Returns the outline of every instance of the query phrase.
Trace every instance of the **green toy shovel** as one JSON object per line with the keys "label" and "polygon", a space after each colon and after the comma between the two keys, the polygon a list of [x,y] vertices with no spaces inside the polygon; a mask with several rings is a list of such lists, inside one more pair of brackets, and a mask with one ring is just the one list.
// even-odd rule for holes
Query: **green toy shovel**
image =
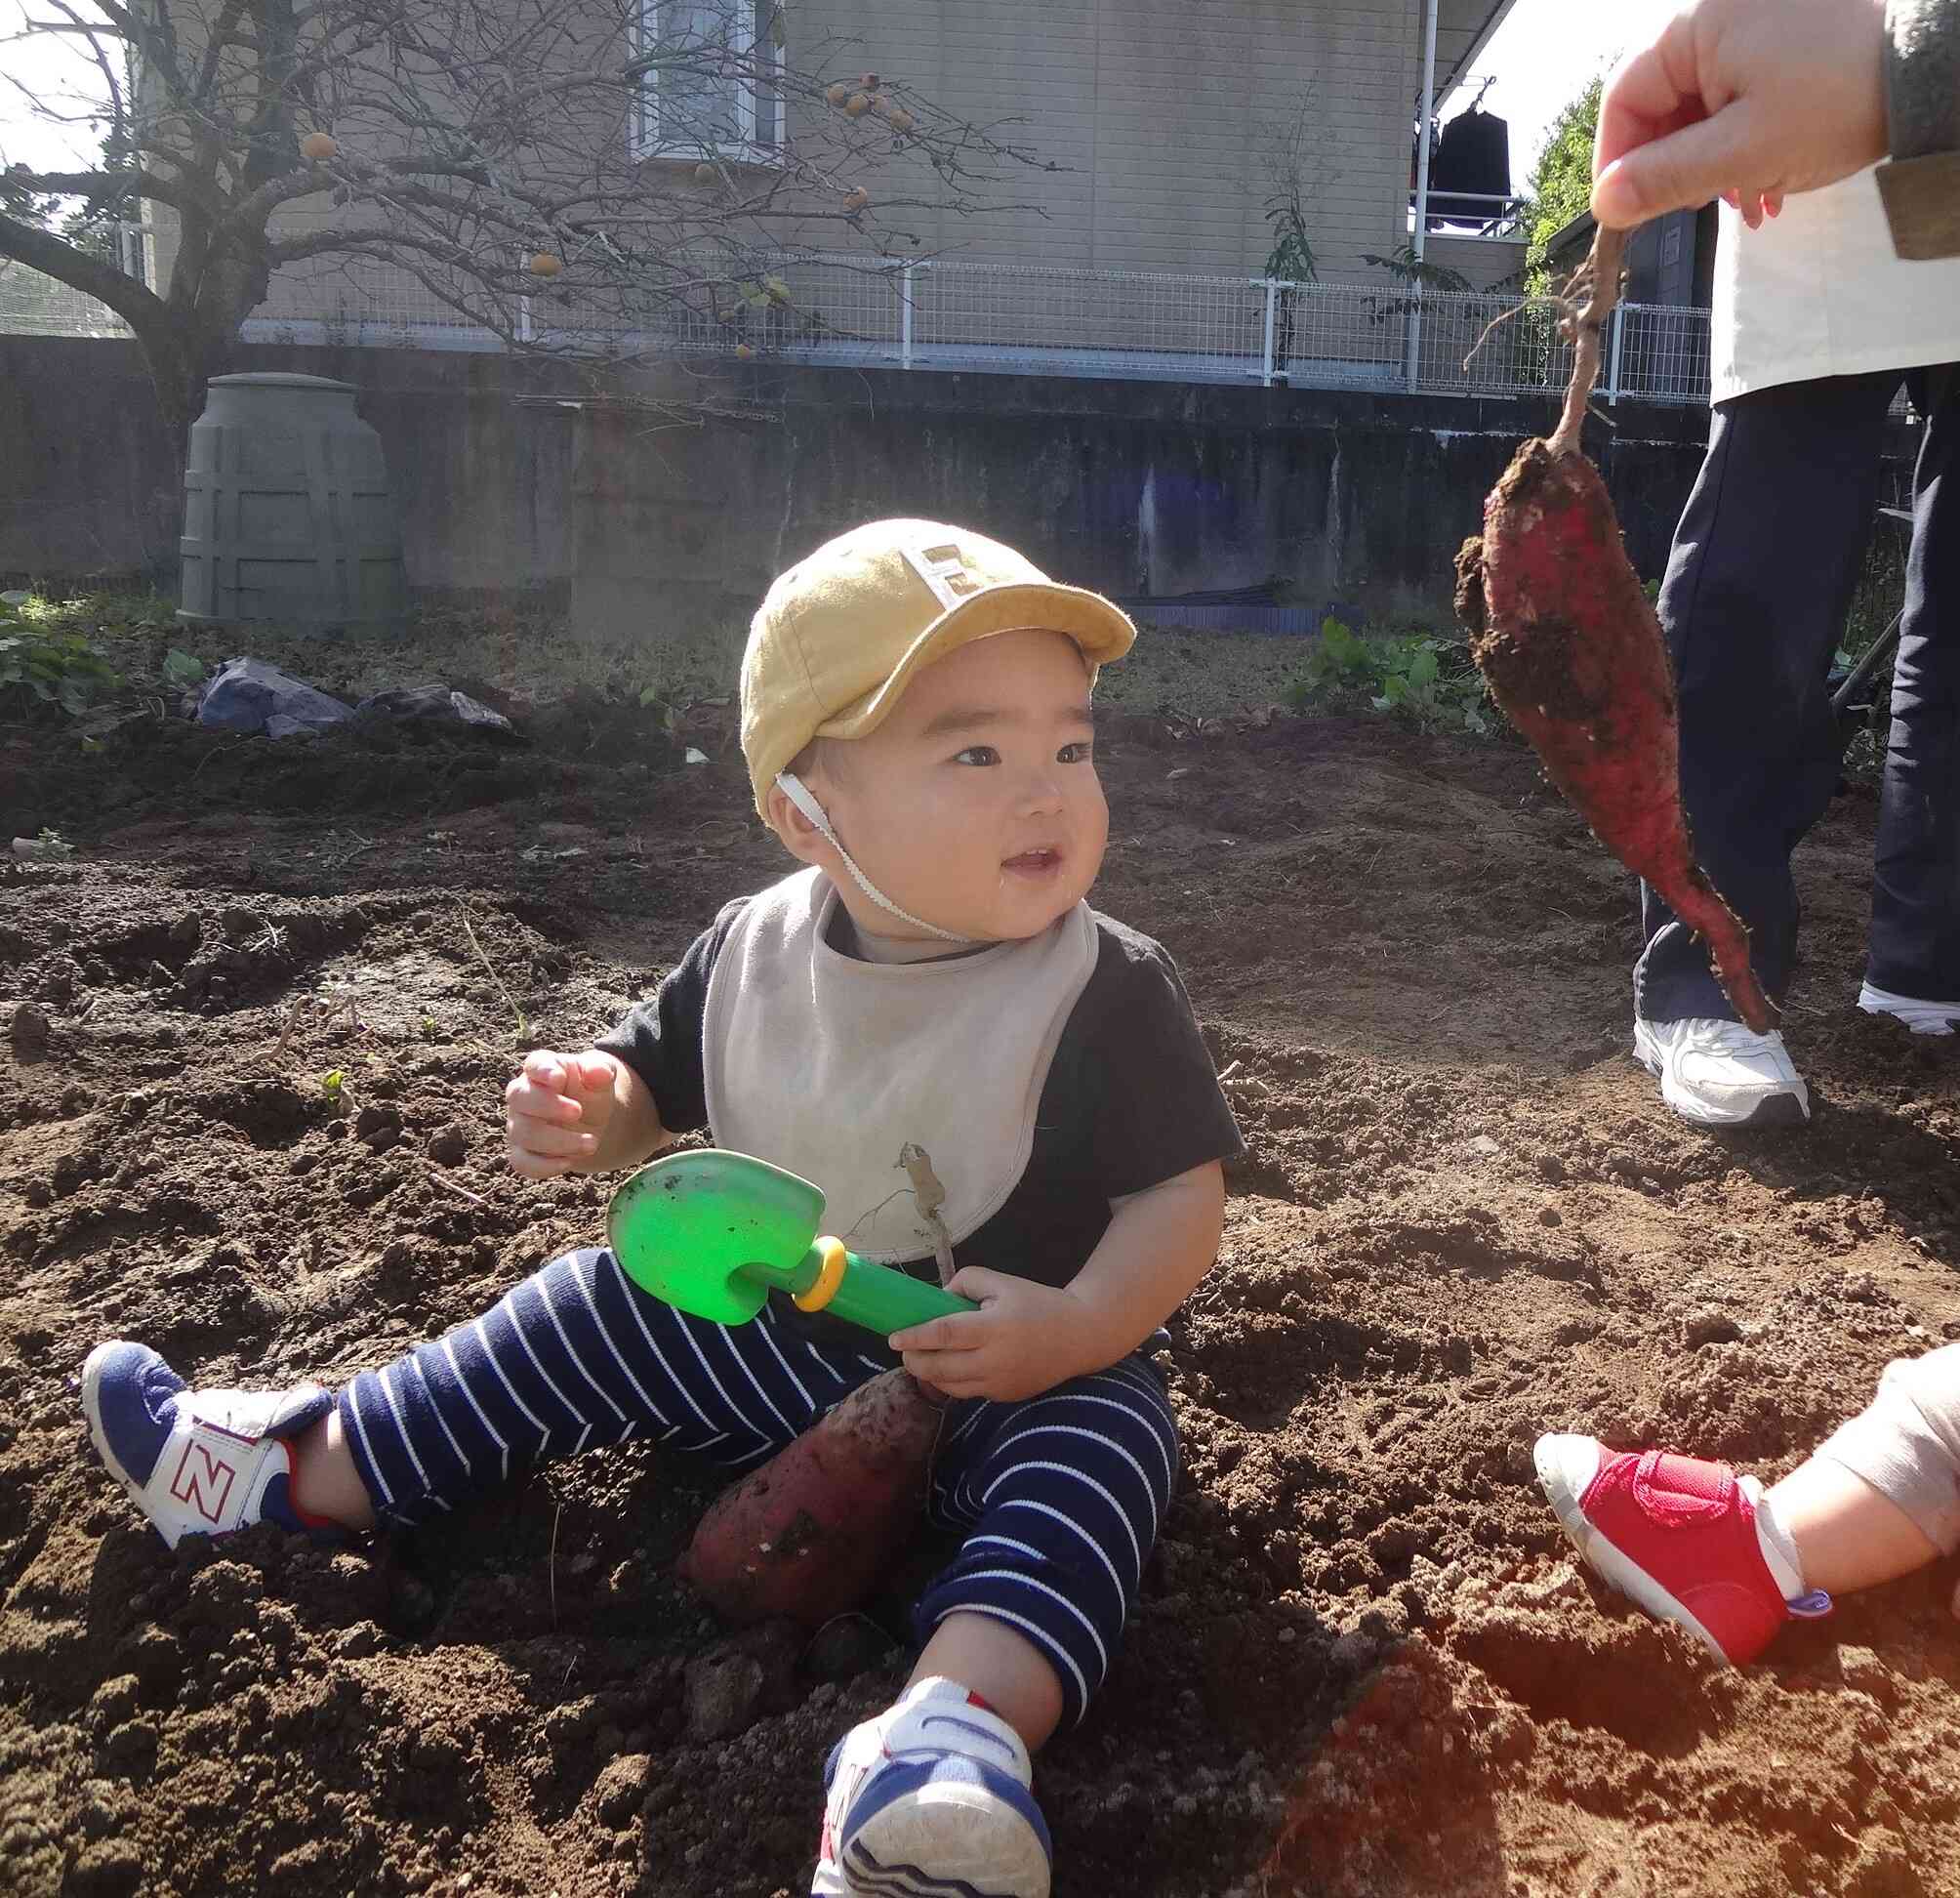
{"label": "green toy shovel", "polygon": [[746,1322],[758,1314],[771,1289],[788,1292],[802,1311],[825,1311],[884,1337],[936,1316],[978,1309],[973,1303],[917,1278],[851,1254],[835,1238],[818,1236],[826,1203],[822,1191],[808,1180],[753,1157],[717,1148],[664,1155],[636,1173],[614,1193],[606,1216],[609,1243],[624,1271],[642,1289],[687,1314],[723,1325]]}

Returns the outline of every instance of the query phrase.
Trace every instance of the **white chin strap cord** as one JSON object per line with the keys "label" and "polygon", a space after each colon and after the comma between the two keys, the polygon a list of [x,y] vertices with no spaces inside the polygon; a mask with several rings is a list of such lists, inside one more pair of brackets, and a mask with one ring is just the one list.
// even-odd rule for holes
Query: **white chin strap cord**
{"label": "white chin strap cord", "polygon": [[971,939],[943,928],[901,908],[875,886],[854,861],[837,834],[823,806],[799,778],[789,772],[778,773],[775,781],[792,803],[818,830],[837,851],[849,874],[864,893],[887,913],[909,925],[942,940],[963,944]]}

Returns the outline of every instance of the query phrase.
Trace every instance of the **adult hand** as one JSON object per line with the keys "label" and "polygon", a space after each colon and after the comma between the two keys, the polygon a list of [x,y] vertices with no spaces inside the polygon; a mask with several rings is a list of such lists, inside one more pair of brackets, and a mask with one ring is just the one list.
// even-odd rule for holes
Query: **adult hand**
{"label": "adult hand", "polygon": [[1737,207],[1752,228],[1780,210],[1784,194],[1821,188],[1880,159],[1888,149],[1883,62],[1884,0],[1696,0],[1676,10],[1653,42],[1622,60],[1604,89],[1595,149],[1592,209],[1600,225],[1625,228],[1673,209],[1696,206],[1720,194]]}
{"label": "adult hand", "polygon": [[505,1090],[507,1153],[514,1170],[526,1177],[542,1179],[587,1169],[597,1150],[614,1109],[617,1066],[612,1057],[592,1051],[573,1054],[541,1050],[527,1053],[522,1068]]}
{"label": "adult hand", "polygon": [[892,1335],[887,1342],[902,1353],[906,1370],[950,1397],[1013,1401],[1034,1396],[1094,1367],[1087,1334],[1092,1330],[1091,1313],[1072,1293],[982,1267],[970,1266],[956,1272],[947,1289],[978,1302],[979,1310],[935,1318]]}

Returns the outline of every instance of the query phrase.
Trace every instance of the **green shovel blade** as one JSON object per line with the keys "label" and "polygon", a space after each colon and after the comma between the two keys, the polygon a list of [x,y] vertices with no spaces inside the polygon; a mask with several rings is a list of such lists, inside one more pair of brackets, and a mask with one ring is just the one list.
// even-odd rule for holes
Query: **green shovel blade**
{"label": "green shovel blade", "polygon": [[817,1234],[825,1204],[823,1193],[806,1179],[748,1156],[709,1148],[665,1156],[637,1172],[617,1190],[608,1208],[607,1228],[610,1246],[626,1273],[651,1295],[694,1316],[725,1325],[746,1322],[760,1311],[773,1282],[789,1290]]}
{"label": "green shovel blade", "polygon": [[[825,1261],[817,1241],[826,1204],[821,1190],[804,1178],[747,1155],[708,1148],[664,1156],[638,1171],[612,1196],[607,1218],[608,1241],[625,1273],[649,1294],[692,1315],[723,1325],[747,1322],[760,1310],[771,1288],[806,1294],[817,1282]],[[920,1279],[845,1252],[842,1275],[822,1310],[883,1337],[935,1317],[977,1309],[973,1303]]]}

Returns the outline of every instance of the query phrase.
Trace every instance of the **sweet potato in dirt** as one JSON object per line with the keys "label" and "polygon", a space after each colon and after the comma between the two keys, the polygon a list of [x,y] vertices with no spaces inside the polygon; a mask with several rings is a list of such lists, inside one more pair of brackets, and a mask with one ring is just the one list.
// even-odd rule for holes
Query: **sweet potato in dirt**
{"label": "sweet potato in dirt", "polygon": [[1598,365],[1599,326],[1616,294],[1621,235],[1602,229],[1590,264],[1592,290],[1577,319],[1579,344],[1563,420],[1551,437],[1525,442],[1485,502],[1483,536],[1466,541],[1456,559],[1456,610],[1470,634],[1471,652],[1499,705],[1538,754],[1552,779],[1613,855],[1657,890],[1684,924],[1707,941],[1717,975],[1744,1022],[1761,1033],[1775,1026],[1776,1012],[1752,970],[1745,928],[1695,862],[1679,785],[1679,729],[1672,669],[1655,616],[1628,560],[1604,481],[1578,448],[1578,432]]}
{"label": "sweet potato in dirt", "polygon": [[771,1461],[725,1491],[706,1512],[676,1571],[721,1617],[740,1624],[785,1616],[814,1629],[859,1604],[919,1514],[942,1413],[909,1373],[894,1369],[868,1382]]}

